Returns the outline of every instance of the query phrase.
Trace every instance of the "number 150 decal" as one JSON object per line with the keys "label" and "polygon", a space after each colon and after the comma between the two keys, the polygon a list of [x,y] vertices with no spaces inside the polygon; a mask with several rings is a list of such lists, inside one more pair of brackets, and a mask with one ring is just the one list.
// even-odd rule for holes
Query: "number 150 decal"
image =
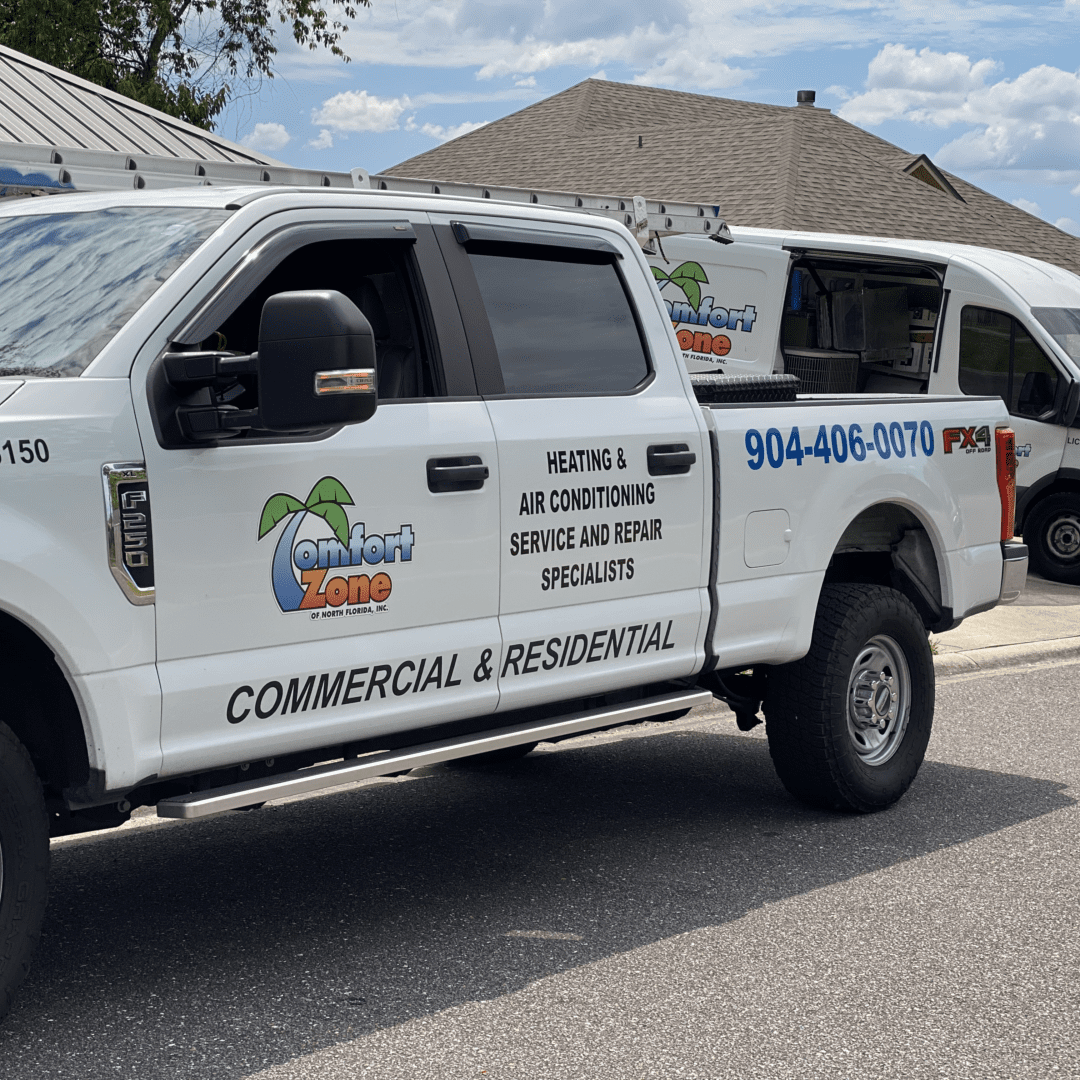
{"label": "number 150 decal", "polygon": [[793,427],[786,439],[778,428],[769,428],[764,435],[757,429],[749,429],[745,436],[745,446],[749,457],[747,463],[752,470],[760,470],[767,459],[771,468],[778,469],[788,460],[800,467],[805,459],[821,458],[826,464],[833,460],[841,464],[850,458],[859,463],[874,453],[881,459],[929,456],[934,454],[934,432],[930,422],[910,420],[874,423],[871,437],[864,438],[862,426],[856,423],[846,427],[836,423],[829,429],[823,424],[818,427],[816,437],[807,432],[808,437],[806,442],[798,427]]}

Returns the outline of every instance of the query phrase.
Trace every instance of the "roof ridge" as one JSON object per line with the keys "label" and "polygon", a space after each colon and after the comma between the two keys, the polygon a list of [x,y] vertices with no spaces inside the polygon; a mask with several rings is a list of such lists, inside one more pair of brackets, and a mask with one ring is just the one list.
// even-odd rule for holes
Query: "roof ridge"
{"label": "roof ridge", "polygon": [[582,131],[585,119],[592,106],[596,91],[596,84],[601,81],[591,77],[569,89],[583,88],[575,112],[573,128],[576,133]]}
{"label": "roof ridge", "polygon": [[55,80],[68,83],[80,90],[95,94],[123,109],[138,113],[167,127],[173,127],[190,136],[194,136],[227,148],[234,153],[242,154],[253,159],[253,163],[288,168],[284,163],[261,155],[252,149],[231,141],[217,134],[160,111],[109,89],[3,45],[0,45],[0,58],[5,57],[14,63],[33,68]]}
{"label": "roof ridge", "polygon": [[761,109],[766,109],[787,112],[796,106],[775,105],[768,103],[749,101],[743,99],[723,97],[716,95],[674,90],[666,87],[649,86],[641,83],[626,83],[621,81],[591,77],[583,81],[639,92],[662,95],[680,101],[690,98],[709,103],[727,103]]}
{"label": "roof ridge", "polygon": [[802,118],[793,109],[787,121],[791,131],[787,143],[787,173],[783,188],[781,214],[781,228],[794,228],[799,171],[802,145]]}

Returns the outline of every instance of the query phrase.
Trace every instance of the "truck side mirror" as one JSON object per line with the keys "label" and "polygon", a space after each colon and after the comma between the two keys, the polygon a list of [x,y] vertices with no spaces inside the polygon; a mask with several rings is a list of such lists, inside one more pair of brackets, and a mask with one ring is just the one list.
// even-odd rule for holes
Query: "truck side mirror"
{"label": "truck side mirror", "polygon": [[266,300],[261,315],[258,357],[258,410],[260,427],[278,431],[297,431],[367,421],[377,408],[376,344],[370,323],[357,306],[340,292],[329,290],[308,290],[275,294]]}
{"label": "truck side mirror", "polygon": [[1080,382],[1073,381],[1069,384],[1062,410],[1061,417],[1062,423],[1068,427],[1074,426],[1080,406]]}

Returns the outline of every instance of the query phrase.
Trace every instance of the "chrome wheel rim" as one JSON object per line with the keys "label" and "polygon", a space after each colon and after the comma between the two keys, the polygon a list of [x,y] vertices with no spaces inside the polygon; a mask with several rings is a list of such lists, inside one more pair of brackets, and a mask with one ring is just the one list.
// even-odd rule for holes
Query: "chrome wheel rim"
{"label": "chrome wheel rim", "polygon": [[903,650],[895,640],[885,635],[872,637],[858,652],[849,678],[847,719],[848,733],[856,752],[864,763],[871,766],[879,766],[890,760],[901,744],[908,722],[911,700],[911,676]]}
{"label": "chrome wheel rim", "polygon": [[1074,560],[1080,553],[1080,516],[1072,513],[1065,513],[1055,517],[1048,526],[1046,535],[1048,547],[1055,556],[1063,560]]}

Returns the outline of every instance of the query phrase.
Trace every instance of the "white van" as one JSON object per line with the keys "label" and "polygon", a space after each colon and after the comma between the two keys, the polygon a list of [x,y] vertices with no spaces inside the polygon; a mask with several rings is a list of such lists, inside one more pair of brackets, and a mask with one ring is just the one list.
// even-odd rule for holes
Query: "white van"
{"label": "white van", "polygon": [[[801,393],[1001,395],[1011,415],[1017,443],[1017,528],[1029,546],[1032,567],[1049,579],[1080,585],[1080,430],[1076,426],[1080,394],[1080,276],[1036,259],[991,249],[947,243],[733,227],[731,237],[677,236],[655,240],[647,257],[669,311],[689,371],[738,374],[788,372],[801,378]],[[991,453],[990,431],[957,429],[944,449],[953,453]]]}

